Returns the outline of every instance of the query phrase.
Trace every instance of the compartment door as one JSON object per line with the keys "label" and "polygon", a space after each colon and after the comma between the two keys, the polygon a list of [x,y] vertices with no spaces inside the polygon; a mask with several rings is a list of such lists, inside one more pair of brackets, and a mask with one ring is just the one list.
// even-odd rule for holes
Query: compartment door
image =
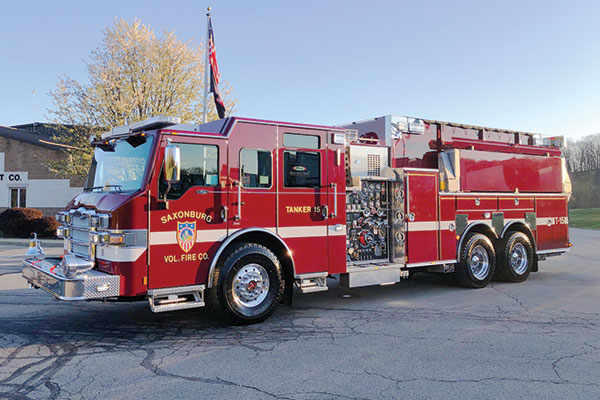
{"label": "compartment door", "polygon": [[438,176],[436,172],[425,172],[407,171],[406,199],[407,243],[407,264],[415,264],[439,261],[438,231]]}

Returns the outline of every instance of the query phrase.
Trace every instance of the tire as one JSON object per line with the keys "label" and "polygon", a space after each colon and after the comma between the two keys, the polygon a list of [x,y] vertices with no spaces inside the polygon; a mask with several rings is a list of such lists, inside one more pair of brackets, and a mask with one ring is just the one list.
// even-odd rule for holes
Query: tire
{"label": "tire", "polygon": [[272,251],[261,245],[253,243],[244,243],[232,249],[217,266],[213,278],[213,286],[207,293],[207,304],[211,311],[224,323],[234,325],[252,324],[263,321],[274,312],[281,300],[285,286],[279,260]]}
{"label": "tire", "polygon": [[455,266],[455,276],[459,284],[466,287],[475,288],[484,288],[493,278],[496,266],[496,257],[494,248],[489,238],[482,234],[478,233],[469,233],[465,238],[462,246],[460,250],[460,261]]}
{"label": "tire", "polygon": [[498,250],[498,264],[496,272],[496,279],[509,282],[522,282],[526,280],[530,274],[532,269],[534,259],[533,248],[529,239],[523,232],[513,231],[506,234],[507,239],[500,242],[500,247]]}

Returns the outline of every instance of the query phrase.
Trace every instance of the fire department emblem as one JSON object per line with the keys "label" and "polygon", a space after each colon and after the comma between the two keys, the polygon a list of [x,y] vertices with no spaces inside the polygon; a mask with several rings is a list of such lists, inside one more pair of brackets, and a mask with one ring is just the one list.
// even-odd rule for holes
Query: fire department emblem
{"label": "fire department emblem", "polygon": [[192,222],[177,222],[177,241],[180,246],[186,253],[190,251],[195,243],[196,239],[196,221]]}

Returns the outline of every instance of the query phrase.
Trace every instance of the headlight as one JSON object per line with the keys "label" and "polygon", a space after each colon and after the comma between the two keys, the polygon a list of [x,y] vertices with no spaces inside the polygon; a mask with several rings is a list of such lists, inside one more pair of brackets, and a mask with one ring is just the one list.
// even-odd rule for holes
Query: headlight
{"label": "headlight", "polygon": [[99,220],[98,225],[99,228],[108,228],[109,226],[109,214],[99,214],[98,217]]}
{"label": "headlight", "polygon": [[102,228],[108,228],[109,226],[109,215],[107,214],[98,214],[94,215],[91,215],[90,220],[90,225],[91,227]]}
{"label": "headlight", "polygon": [[96,232],[89,232],[89,239],[90,243],[95,244],[99,244],[100,242],[100,234],[99,234]]}
{"label": "headlight", "polygon": [[69,228],[63,226],[59,226],[56,231],[56,234],[58,238],[63,238],[61,239],[69,238]]}
{"label": "headlight", "polygon": [[69,214],[65,212],[60,212],[55,215],[57,222],[62,223],[67,223],[67,225],[70,221],[70,214]]}

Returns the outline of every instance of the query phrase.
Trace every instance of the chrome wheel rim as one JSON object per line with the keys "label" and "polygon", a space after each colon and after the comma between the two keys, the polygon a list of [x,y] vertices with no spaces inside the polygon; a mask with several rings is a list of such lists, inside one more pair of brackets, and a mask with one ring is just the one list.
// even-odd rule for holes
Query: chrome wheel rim
{"label": "chrome wheel rim", "polygon": [[247,307],[253,307],[262,303],[267,296],[270,284],[268,274],[265,268],[260,265],[255,263],[244,265],[236,274],[233,283],[233,300],[238,304]]}
{"label": "chrome wheel rim", "polygon": [[490,268],[489,256],[487,250],[483,246],[479,245],[472,250],[471,255],[469,262],[469,266],[474,277],[479,280],[484,280],[488,276]]}
{"label": "chrome wheel rim", "polygon": [[528,262],[527,251],[524,245],[520,243],[516,243],[513,247],[511,251],[510,258],[510,265],[514,272],[522,276],[526,271],[528,267]]}

